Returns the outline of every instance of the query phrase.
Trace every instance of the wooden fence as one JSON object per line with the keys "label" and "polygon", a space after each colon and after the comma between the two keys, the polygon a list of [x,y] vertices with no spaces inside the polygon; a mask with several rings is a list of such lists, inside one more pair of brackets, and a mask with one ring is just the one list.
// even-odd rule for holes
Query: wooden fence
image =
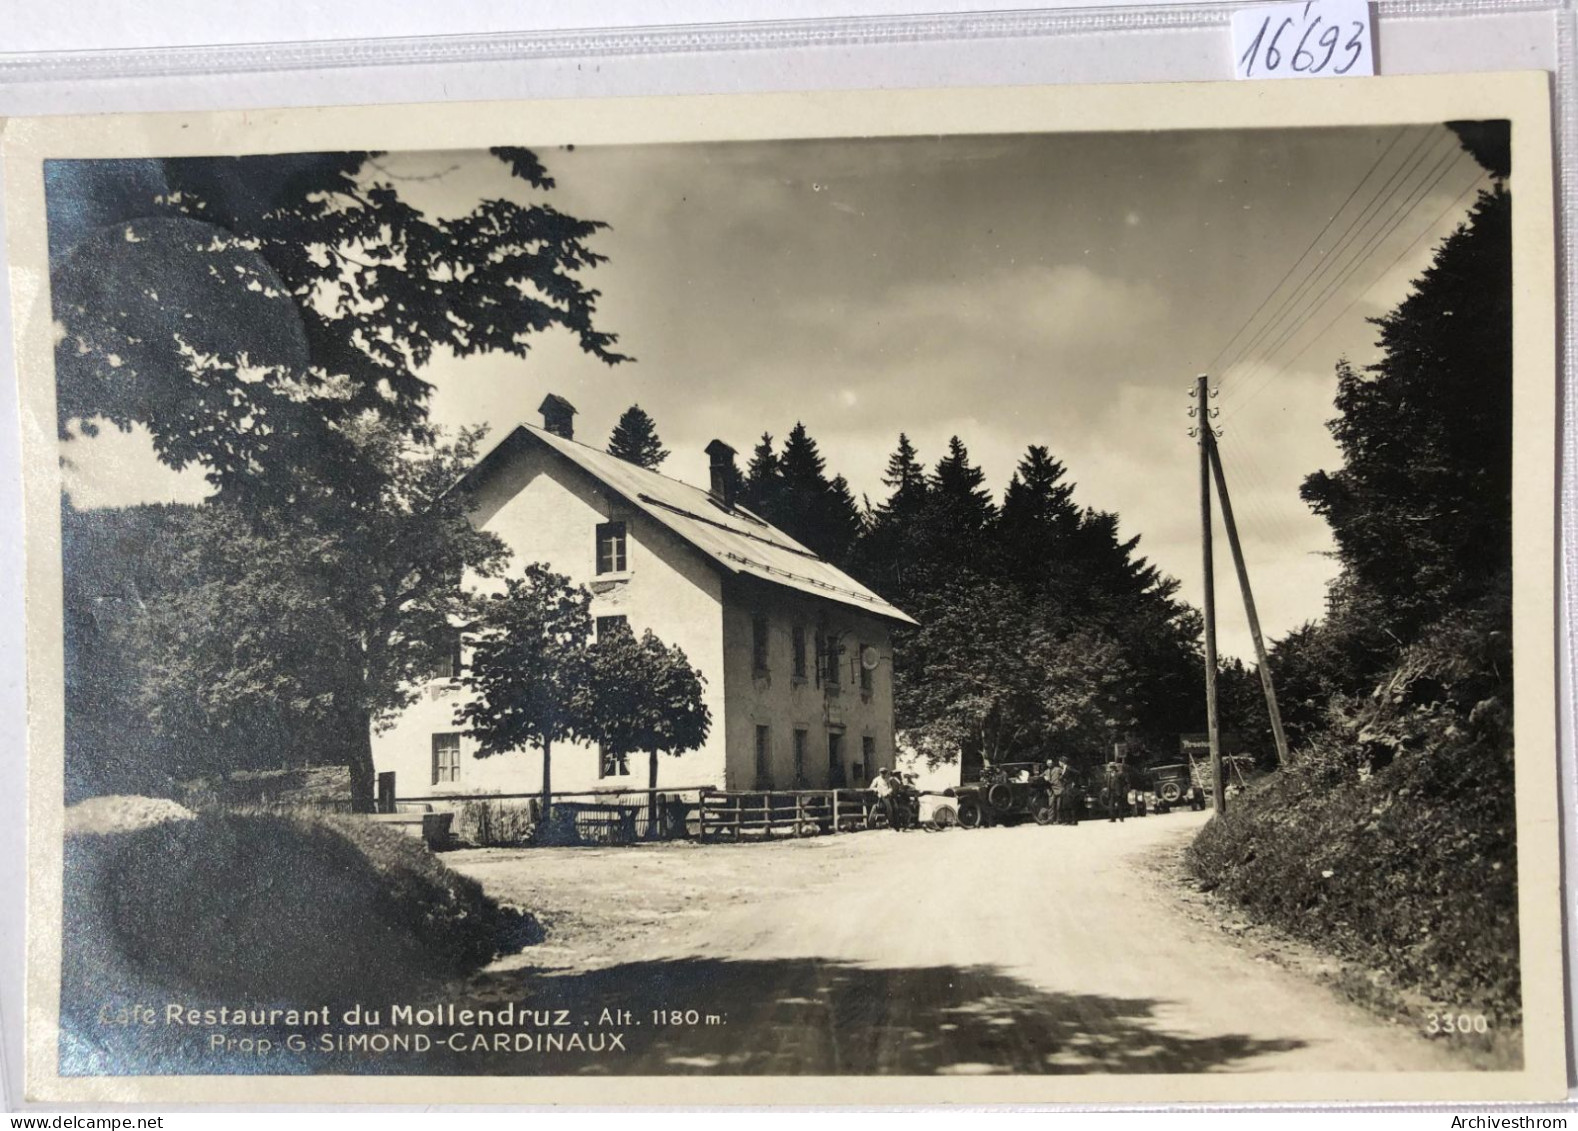
{"label": "wooden fence", "polygon": [[732,791],[705,789],[699,793],[695,825],[697,838],[704,841],[723,839],[742,840],[748,835],[769,838],[777,836],[796,837],[853,831],[867,827],[869,810],[874,797],[867,791],[854,789],[832,790],[772,790]]}
{"label": "wooden fence", "polygon": [[458,815],[454,833],[478,844],[512,843],[508,829],[513,821],[531,829],[530,841],[541,844],[628,844],[640,841],[692,837],[705,841],[807,836],[865,829],[874,795],[863,789],[779,790],[721,790],[706,786],[655,789],[608,788],[552,793],[548,820],[544,823],[541,792],[512,794],[482,793],[396,796],[392,774],[379,776],[379,812],[394,814],[452,810]]}

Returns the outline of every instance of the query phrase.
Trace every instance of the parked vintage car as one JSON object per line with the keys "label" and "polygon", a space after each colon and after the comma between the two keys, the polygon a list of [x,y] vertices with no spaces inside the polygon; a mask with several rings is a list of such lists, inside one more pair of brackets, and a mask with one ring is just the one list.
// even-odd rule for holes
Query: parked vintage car
{"label": "parked vintage car", "polygon": [[1045,764],[1040,762],[990,764],[983,771],[979,780],[962,785],[955,790],[958,823],[964,828],[975,828],[995,824],[1009,824],[1029,819],[1043,825],[1051,824],[1053,816],[1052,796],[1042,775]]}
{"label": "parked vintage car", "polygon": [[1195,782],[1189,763],[1153,766],[1150,770],[1151,791],[1156,799],[1156,812],[1165,812],[1172,808],[1185,805],[1192,809],[1200,810],[1205,807],[1205,795],[1199,784]]}

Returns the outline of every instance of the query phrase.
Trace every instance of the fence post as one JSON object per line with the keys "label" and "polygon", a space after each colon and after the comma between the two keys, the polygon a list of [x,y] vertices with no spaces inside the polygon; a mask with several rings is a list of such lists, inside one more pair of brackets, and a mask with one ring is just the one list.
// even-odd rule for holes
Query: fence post
{"label": "fence post", "polygon": [[396,774],[392,770],[378,773],[377,780],[377,812],[384,814],[393,814],[396,810]]}
{"label": "fence post", "polygon": [[841,831],[839,821],[839,801],[837,789],[830,791],[830,796],[832,820],[831,831],[835,834]]}

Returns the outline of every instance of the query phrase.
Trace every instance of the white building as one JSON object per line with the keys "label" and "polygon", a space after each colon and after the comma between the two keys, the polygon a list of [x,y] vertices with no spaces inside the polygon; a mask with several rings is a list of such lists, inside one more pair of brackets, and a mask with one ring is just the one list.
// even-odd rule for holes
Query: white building
{"label": "white building", "polygon": [[[862,783],[894,758],[891,627],[912,619],[742,506],[733,497],[734,451],[719,440],[709,445],[712,487],[701,490],[573,440],[573,406],[552,395],[543,402],[543,427],[520,425],[482,459],[461,485],[470,494],[472,522],[500,537],[514,554],[514,569],[537,561],[587,587],[600,631],[619,617],[638,635],[648,627],[667,644],[679,646],[702,675],[713,728],[700,750],[659,758],[659,787],[810,788]],[[422,687],[420,699],[373,738],[376,770],[395,773],[399,797],[487,793],[528,794],[541,790],[542,753],[529,749],[479,760],[453,717],[462,692],[454,678],[439,678]],[[551,767],[554,792],[614,786],[647,787],[645,758],[620,761],[586,745],[555,744]]]}

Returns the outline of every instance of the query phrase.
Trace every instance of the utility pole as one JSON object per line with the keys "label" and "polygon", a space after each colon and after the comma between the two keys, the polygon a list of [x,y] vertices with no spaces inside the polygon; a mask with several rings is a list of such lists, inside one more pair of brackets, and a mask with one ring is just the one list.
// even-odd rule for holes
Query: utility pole
{"label": "utility pole", "polygon": [[1209,405],[1208,375],[1200,374],[1193,395],[1199,403],[1190,413],[1199,419],[1198,433],[1200,448],[1200,499],[1203,553],[1205,671],[1208,734],[1214,808],[1219,816],[1225,812],[1225,784],[1222,771],[1216,683],[1217,664],[1211,488],[1211,471],[1214,434],[1211,422],[1213,412]]}
{"label": "utility pole", "polygon": [[1266,650],[1234,519],[1220,455],[1208,426],[1202,433],[1203,442],[1207,436],[1210,460],[1222,509],[1223,519],[1245,607],[1246,614],[1254,645],[1260,677],[1276,748],[1279,766],[1287,762],[1288,750]]}

